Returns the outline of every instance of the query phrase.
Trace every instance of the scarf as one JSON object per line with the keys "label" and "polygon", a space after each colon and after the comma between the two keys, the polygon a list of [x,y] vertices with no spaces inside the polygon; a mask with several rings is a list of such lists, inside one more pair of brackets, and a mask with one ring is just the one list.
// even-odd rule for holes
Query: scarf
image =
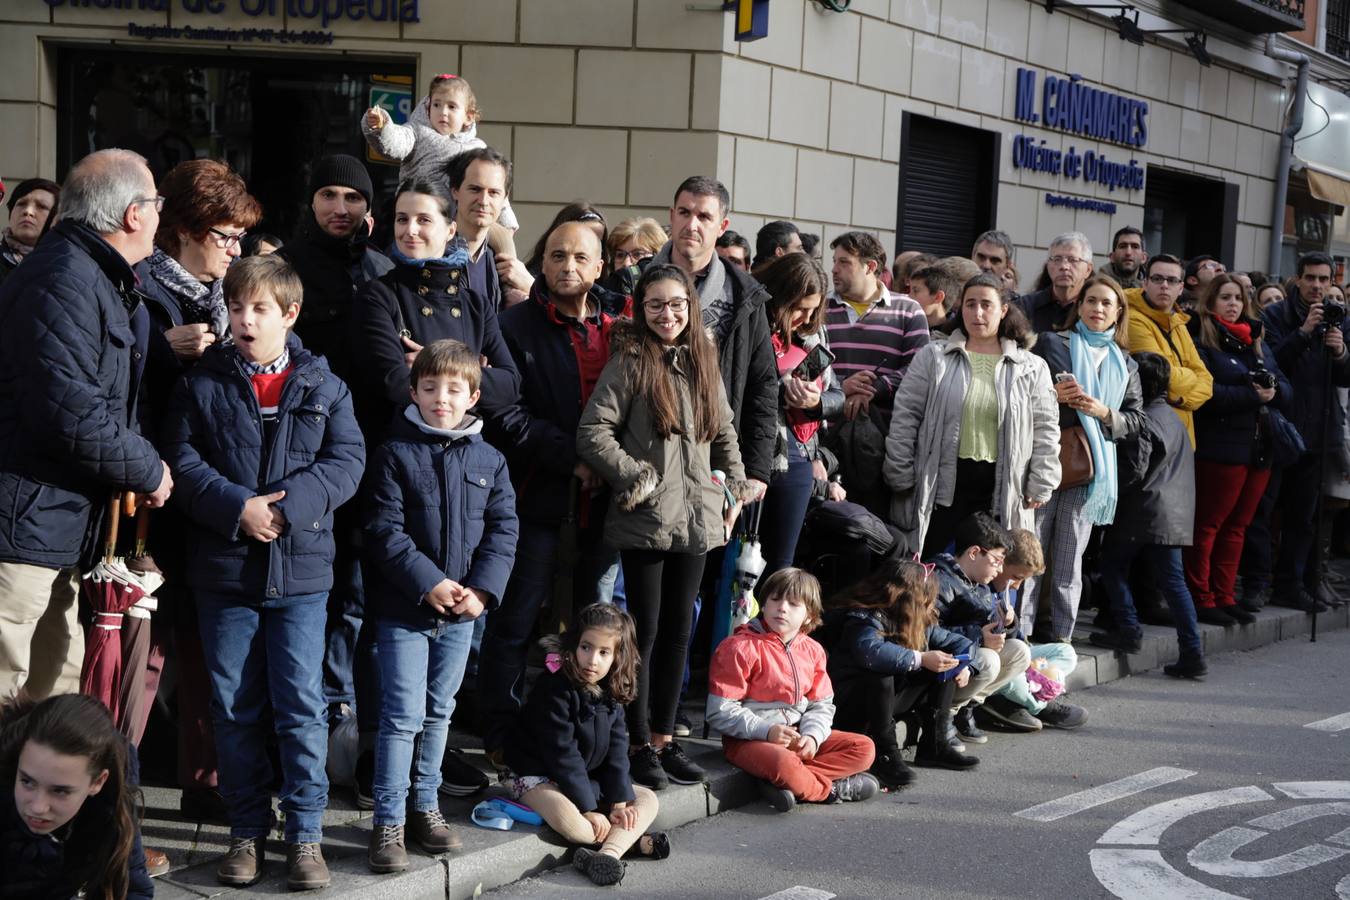
{"label": "scarf", "polygon": [[1251,346],[1253,342],[1252,330],[1250,322],[1242,321],[1234,323],[1230,323],[1216,316],[1212,319],[1225,329],[1237,340],[1244,346]]}
{"label": "scarf", "polygon": [[[715,341],[720,347],[729,333],[734,320],[735,306],[734,296],[720,257],[715,254],[704,275],[695,279],[702,311],[703,324],[713,332]],[[667,242],[652,260],[652,265],[672,265],[672,242]]]}
{"label": "scarf", "polygon": [[25,244],[14,237],[12,232],[7,226],[3,231],[3,241],[8,248],[16,258],[16,261],[22,261],[23,258],[34,250],[34,245]]}
{"label": "scarf", "polygon": [[[1115,328],[1099,332],[1092,331],[1081,320],[1076,323],[1069,339],[1070,353],[1074,375],[1084,392],[1100,401],[1112,410],[1120,410],[1128,380],[1128,368],[1123,354],[1114,339]],[[1098,420],[1078,410],[1078,417],[1089,443],[1094,467],[1093,479],[1088,486],[1088,497],[1083,512],[1094,525],[1110,524],[1114,517],[1118,496],[1117,459],[1114,447],[1107,444]],[[1108,351],[1099,374],[1089,348],[1104,348]]]}
{"label": "scarf", "polygon": [[469,262],[469,256],[466,242],[461,238],[455,237],[447,245],[443,256],[439,257],[414,259],[405,255],[395,246],[390,246],[389,255],[397,264],[420,268],[428,266],[456,268],[466,268]]}
{"label": "scarf", "polygon": [[228,311],[223,298],[223,279],[219,279],[207,285],[189,273],[174,259],[158,247],[146,261],[151,277],[178,301],[185,324],[208,324],[217,339],[223,343],[231,340]]}

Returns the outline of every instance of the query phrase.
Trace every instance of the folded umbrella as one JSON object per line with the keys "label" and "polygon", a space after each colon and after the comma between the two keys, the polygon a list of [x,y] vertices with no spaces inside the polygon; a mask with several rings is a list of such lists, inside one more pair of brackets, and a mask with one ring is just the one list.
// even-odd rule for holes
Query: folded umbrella
{"label": "folded umbrella", "polygon": [[109,505],[103,558],[83,578],[83,589],[93,611],[81,675],[80,692],[104,702],[116,720],[121,705],[120,686],[123,664],[121,627],[126,611],[145,596],[146,592],[122,561],[115,556],[122,501],[121,495],[114,494]]}
{"label": "folded umbrella", "polygon": [[152,653],[152,631],[151,614],[157,610],[158,600],[153,594],[166,580],[146,548],[151,511],[144,507],[134,513],[137,523],[135,548],[124,565],[145,595],[126,611],[121,633],[122,667],[119,688],[119,708],[115,717],[117,726],[133,744],[139,745],[145,729],[150,706],[154,698],[154,686],[146,681]]}

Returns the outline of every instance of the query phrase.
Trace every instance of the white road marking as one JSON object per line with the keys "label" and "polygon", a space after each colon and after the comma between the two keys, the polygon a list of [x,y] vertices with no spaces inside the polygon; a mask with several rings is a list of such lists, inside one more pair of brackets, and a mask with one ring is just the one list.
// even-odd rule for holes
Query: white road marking
{"label": "white road marking", "polygon": [[1274,799],[1271,795],[1256,786],[1247,786],[1192,795],[1153,805],[1133,814],[1111,827],[1098,842],[1104,844],[1158,844],[1163,832],[1177,821],[1205,810]]}
{"label": "white road marking", "polygon": [[1070,816],[1076,813],[1195,775],[1193,771],[1169,767],[1159,767],[1016,812],[1015,816],[1041,822],[1049,822]]}
{"label": "white road marking", "polygon": [[1338,715],[1304,725],[1305,728],[1331,733],[1335,733],[1350,729],[1350,712]]}
{"label": "white road marking", "polygon": [[1312,844],[1273,858],[1248,861],[1233,859],[1234,854],[1254,841],[1269,836],[1269,832],[1235,825],[1199,842],[1187,855],[1187,861],[1193,866],[1211,875],[1228,877],[1265,878],[1282,876],[1331,861],[1350,854],[1350,850],[1329,847],[1321,844]]}
{"label": "white road marking", "polygon": [[761,900],[831,900],[838,895],[829,892],[798,885],[761,898]]}
{"label": "white road marking", "polygon": [[1102,885],[1117,897],[1132,900],[1139,898],[1165,898],[1169,900],[1243,900],[1239,896],[1212,889],[1183,875],[1164,860],[1160,851],[1133,849],[1093,849],[1089,855],[1094,874]]}
{"label": "white road marking", "polygon": [[1271,787],[1292,799],[1350,800],[1350,781],[1307,781],[1299,782],[1274,783]]}

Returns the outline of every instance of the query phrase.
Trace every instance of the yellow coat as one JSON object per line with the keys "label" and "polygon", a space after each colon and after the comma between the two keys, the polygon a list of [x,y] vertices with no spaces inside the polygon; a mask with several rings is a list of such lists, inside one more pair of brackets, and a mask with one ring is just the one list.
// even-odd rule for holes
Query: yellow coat
{"label": "yellow coat", "polygon": [[1152,308],[1144,298],[1142,288],[1125,290],[1128,307],[1128,342],[1131,353],[1146,351],[1156,353],[1167,359],[1172,366],[1167,399],[1186,428],[1193,450],[1196,444],[1192,413],[1213,395],[1213,378],[1198,353],[1187,327],[1189,316],[1181,311],[1165,312]]}

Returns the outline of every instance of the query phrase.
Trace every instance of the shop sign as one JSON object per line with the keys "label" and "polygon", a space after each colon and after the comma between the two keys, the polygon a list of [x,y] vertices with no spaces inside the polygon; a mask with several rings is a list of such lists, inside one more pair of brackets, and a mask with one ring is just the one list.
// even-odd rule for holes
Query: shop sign
{"label": "shop sign", "polygon": [[[1148,102],[1086,85],[1076,73],[1065,78],[1048,74],[1038,92],[1036,70],[1019,67],[1017,71],[1014,118],[1023,122],[1134,148],[1145,147],[1148,136]],[[1012,163],[1014,167],[1105,186],[1109,192],[1143,190],[1146,170],[1135,158],[1124,161],[1095,150],[1079,152],[1073,144],[1062,150],[1047,146],[1046,140],[1020,133],[1012,140]],[[1086,199],[1046,193],[1047,204],[1106,212],[1115,204],[1090,202]]]}
{"label": "shop sign", "polygon": [[265,16],[271,17],[284,13],[288,18],[316,20],[324,30],[335,21],[420,22],[419,0],[42,0],[49,8],[89,8],[135,12],[166,12],[172,8],[195,14],[218,15],[236,11],[252,17]]}

